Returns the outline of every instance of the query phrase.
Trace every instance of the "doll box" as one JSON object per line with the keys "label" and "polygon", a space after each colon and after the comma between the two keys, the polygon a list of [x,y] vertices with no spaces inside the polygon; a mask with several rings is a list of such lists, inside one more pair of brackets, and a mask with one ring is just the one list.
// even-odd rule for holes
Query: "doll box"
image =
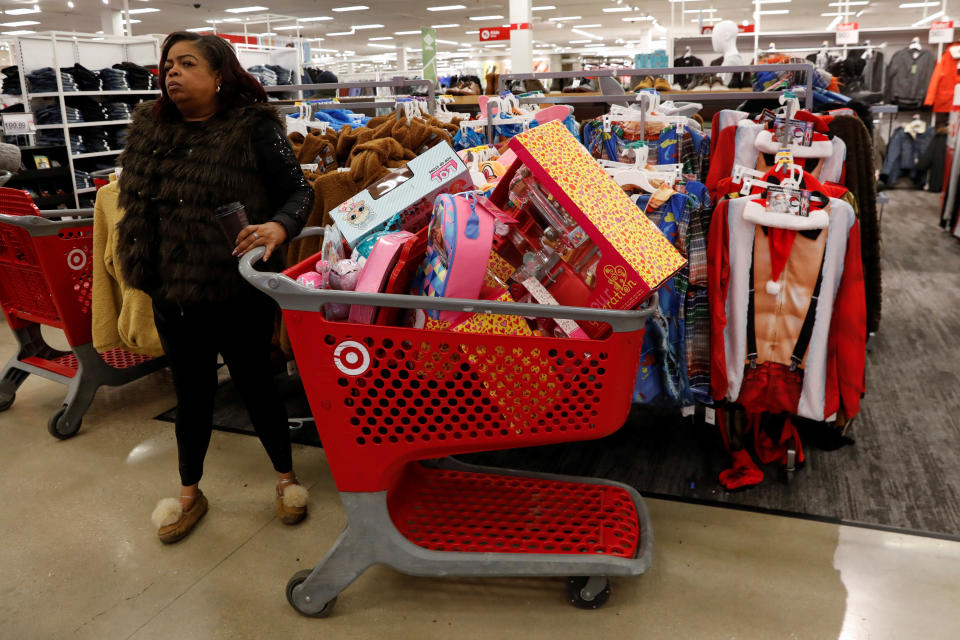
{"label": "doll box", "polygon": [[427,224],[436,196],[442,193],[457,193],[473,188],[468,168],[449,144],[440,143],[413,159],[403,168],[395,170],[366,189],[329,212],[332,219],[351,248],[356,246],[365,236],[382,228],[396,215],[400,214],[400,228],[415,233]]}
{"label": "doll box", "polygon": [[625,309],[634,308],[671,277],[686,263],[685,259],[569,131],[559,122],[551,122],[515,136],[509,143],[517,158],[500,182],[490,200],[502,207],[507,197],[512,176],[522,164],[528,168],[537,180],[574,219],[600,250],[601,259],[596,269],[596,281],[586,305],[594,308]]}

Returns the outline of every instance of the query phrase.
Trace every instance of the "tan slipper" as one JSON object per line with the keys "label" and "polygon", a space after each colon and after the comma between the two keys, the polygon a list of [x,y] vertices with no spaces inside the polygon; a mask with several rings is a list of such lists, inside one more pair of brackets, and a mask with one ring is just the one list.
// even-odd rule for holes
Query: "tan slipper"
{"label": "tan slipper", "polygon": [[187,511],[183,510],[180,500],[173,498],[162,499],[157,505],[151,517],[154,525],[158,528],[157,534],[162,543],[170,544],[185,538],[208,510],[208,502],[202,491],[198,490],[193,503]]}
{"label": "tan slipper", "polygon": [[307,513],[308,490],[295,480],[285,479],[278,481],[276,502],[278,518],[285,524],[290,525],[298,524],[306,517]]}

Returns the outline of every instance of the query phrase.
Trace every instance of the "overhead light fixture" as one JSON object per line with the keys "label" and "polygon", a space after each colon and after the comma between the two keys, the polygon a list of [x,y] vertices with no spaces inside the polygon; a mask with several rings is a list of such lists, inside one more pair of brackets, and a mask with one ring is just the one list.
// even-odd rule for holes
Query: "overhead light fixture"
{"label": "overhead light fixture", "polygon": [[837,25],[841,22],[843,16],[838,15],[829,23],[825,29],[825,31],[833,31]]}
{"label": "overhead light fixture", "polygon": [[793,0],[759,0],[759,4],[763,5],[770,4],[784,4],[791,3]]}
{"label": "overhead light fixture", "polygon": [[317,16],[315,17],[297,18],[297,22],[308,22],[325,21],[329,21],[334,19],[328,16]]}
{"label": "overhead light fixture", "polygon": [[457,45],[461,44],[459,42],[446,40],[437,39],[436,42],[439,43],[453,45]]}
{"label": "overhead light fixture", "polygon": [[328,36],[344,36],[355,35],[355,32],[351,30],[352,31],[334,32],[329,32],[325,34]]}
{"label": "overhead light fixture", "polygon": [[215,29],[212,27],[197,27],[195,28],[190,28],[186,29],[186,31],[191,32],[197,32],[212,31]]}
{"label": "overhead light fixture", "polygon": [[502,15],[489,15],[487,16],[471,16],[469,19],[472,21],[484,21],[497,20],[501,20],[505,17]]}
{"label": "overhead light fixture", "polygon": [[372,43],[368,43],[368,46],[372,47],[390,49],[396,49],[396,45],[386,44]]}
{"label": "overhead light fixture", "polygon": [[847,14],[841,12],[824,12],[819,14],[822,17],[843,16]]}
{"label": "overhead light fixture", "polygon": [[143,21],[136,19],[128,19],[123,22],[125,22],[129,24],[135,24],[140,23]]}
{"label": "overhead light fixture", "polygon": [[264,32],[259,34],[259,37],[265,37],[276,36],[277,34],[273,32]]}
{"label": "overhead light fixture", "polygon": [[231,13],[239,14],[240,13],[246,13],[260,11],[265,11],[269,10],[268,7],[260,6],[249,6],[245,7],[230,8],[225,10],[226,12]]}
{"label": "overhead light fixture", "polygon": [[852,0],[848,2],[831,2],[827,5],[833,7],[856,6],[865,6],[870,4],[869,0]]}
{"label": "overhead light fixture", "polygon": [[7,27],[16,27],[36,25],[41,23],[38,21],[27,20],[23,21],[19,21],[3,23],[0,23],[0,26]]}
{"label": "overhead light fixture", "polygon": [[582,16],[565,16],[563,17],[558,17],[548,18],[548,21],[555,22],[582,20]]}
{"label": "overhead light fixture", "polygon": [[129,15],[157,12],[161,9],[153,8],[141,8],[139,9],[132,9],[127,12]]}
{"label": "overhead light fixture", "polygon": [[594,41],[589,39],[585,39],[583,40],[573,40],[568,42],[571,44],[579,44],[590,43]]}
{"label": "overhead light fixture", "polygon": [[594,40],[601,40],[604,38],[591,33],[576,28],[572,28],[571,31],[580,35],[590,38]]}
{"label": "overhead light fixture", "polygon": [[602,27],[602,24],[596,23],[592,23],[594,24],[583,24],[573,25],[574,28],[586,29],[591,28],[598,28]]}
{"label": "overhead light fixture", "polygon": [[455,5],[447,5],[428,7],[427,8],[428,11],[435,12],[445,11],[458,10],[466,9],[467,7],[461,4]]}
{"label": "overhead light fixture", "polygon": [[371,7],[364,5],[355,5],[351,6],[347,6],[330,9],[335,12],[347,12],[368,10]]}
{"label": "overhead light fixture", "polygon": [[698,14],[702,13],[705,14],[709,14],[716,13],[718,9],[691,9],[682,11],[685,14]]}
{"label": "overhead light fixture", "polygon": [[301,28],[297,25],[288,25],[284,26],[280,26],[274,27],[272,28],[277,31],[294,30]]}
{"label": "overhead light fixture", "polygon": [[866,9],[862,9],[864,10],[861,10],[855,14],[855,17],[859,18],[860,17],[866,12]]}
{"label": "overhead light fixture", "polygon": [[460,26],[460,24],[455,23],[452,23],[448,24],[441,24],[431,25],[432,28],[437,29],[451,28],[455,28]]}
{"label": "overhead light fixture", "polygon": [[394,40],[393,36],[381,36],[379,37],[374,37],[368,38],[368,41],[377,41]]}
{"label": "overhead light fixture", "polygon": [[596,44],[591,44],[583,45],[586,47],[605,47],[608,45],[601,43],[594,43]]}
{"label": "overhead light fixture", "polygon": [[782,15],[789,14],[791,10],[782,9],[784,10],[761,10],[755,13],[761,15]]}
{"label": "overhead light fixture", "polygon": [[628,12],[632,11],[632,7],[619,7],[603,8],[602,11],[606,13]]}
{"label": "overhead light fixture", "polygon": [[68,8],[73,9],[75,6],[73,1],[72,0],[68,0],[67,4]]}
{"label": "overhead light fixture", "polygon": [[29,30],[15,30],[13,31],[8,31],[0,32],[0,34],[13,36],[33,34],[37,31]]}
{"label": "overhead light fixture", "polygon": [[939,18],[945,14],[945,10],[941,10],[914,23],[911,25],[915,27],[922,26]]}
{"label": "overhead light fixture", "polygon": [[628,23],[644,21],[655,21],[655,18],[652,16],[639,16],[637,17],[632,17],[622,18],[621,20]]}
{"label": "overhead light fixture", "polygon": [[487,44],[489,45],[484,45],[488,48],[503,48],[507,46],[506,44]]}
{"label": "overhead light fixture", "polygon": [[669,3],[674,4],[686,2],[688,4],[694,2],[701,2],[706,0],[668,0]]}
{"label": "overhead light fixture", "polygon": [[904,9],[911,8],[915,8],[936,7],[941,6],[941,2],[927,1],[929,2],[916,2],[902,3],[898,5],[899,8]]}
{"label": "overhead light fixture", "polygon": [[479,30],[468,30],[470,31],[465,31],[465,34],[468,35],[477,35],[479,34]]}
{"label": "overhead light fixture", "polygon": [[533,6],[530,11],[542,11],[555,10],[557,6],[551,5],[546,5],[542,6]]}
{"label": "overhead light fixture", "polygon": [[702,18],[703,19],[695,18],[690,20],[690,24],[705,23],[717,23],[723,20],[720,18],[712,17]]}
{"label": "overhead light fixture", "polygon": [[382,24],[368,24],[364,25],[357,25],[351,26],[351,30],[363,30],[383,28],[385,26]]}
{"label": "overhead light fixture", "polygon": [[40,12],[40,9],[35,6],[31,8],[21,8],[8,10],[4,11],[5,14],[10,15],[24,15],[38,13]]}

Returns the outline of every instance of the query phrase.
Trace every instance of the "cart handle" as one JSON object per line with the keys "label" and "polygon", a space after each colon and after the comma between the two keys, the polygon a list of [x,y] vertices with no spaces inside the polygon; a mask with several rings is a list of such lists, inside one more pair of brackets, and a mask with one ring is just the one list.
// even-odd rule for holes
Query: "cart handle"
{"label": "cart handle", "polygon": [[[5,223],[26,229],[32,237],[56,235],[63,229],[92,224],[92,217],[93,209],[81,209],[67,210],[57,210],[41,211],[39,215],[20,215],[0,214],[0,223]],[[80,219],[68,220],[53,220],[47,218],[59,217],[76,216]]]}
{"label": "cart handle", "polygon": [[[283,309],[314,312],[321,310],[325,303],[358,304],[410,309],[429,309],[434,310],[523,316],[527,317],[558,318],[607,323],[614,332],[631,332],[641,330],[658,305],[655,292],[642,310],[614,310],[508,302],[376,293],[314,289],[300,285],[282,273],[256,271],[252,265],[261,259],[266,247],[258,246],[246,253],[239,261],[239,271],[246,280],[258,289],[274,298]],[[306,237],[323,235],[322,227],[309,227],[293,240],[299,240]]]}

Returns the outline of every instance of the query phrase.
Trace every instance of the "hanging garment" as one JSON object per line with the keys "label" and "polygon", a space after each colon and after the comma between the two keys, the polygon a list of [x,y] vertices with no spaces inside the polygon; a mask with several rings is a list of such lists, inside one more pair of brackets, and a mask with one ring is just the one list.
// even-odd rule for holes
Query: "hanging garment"
{"label": "hanging garment", "polygon": [[932,53],[924,49],[912,49],[908,47],[897,52],[893,55],[887,67],[885,83],[885,97],[887,102],[897,105],[904,109],[918,109],[923,103],[936,63],[936,59]]}
{"label": "hanging garment", "polygon": [[926,93],[924,104],[933,107],[934,112],[941,113],[949,113],[952,109],[955,87],[960,81],[960,44],[953,44],[947,47],[932,73]]}
{"label": "hanging garment", "polygon": [[948,128],[944,125],[936,129],[933,139],[918,161],[918,168],[927,173],[929,191],[937,193],[942,192],[944,185]]}
{"label": "hanging garment", "polygon": [[[736,402],[749,410],[784,412],[820,421],[829,420],[839,413],[848,418],[857,414],[864,385],[866,331],[859,226],[850,205],[830,197],[827,207],[828,227],[803,231],[764,227],[756,222],[768,215],[753,196],[720,201],[715,210],[709,234],[711,333],[711,386],[714,399]],[[804,188],[820,191],[821,184],[805,173]]]}
{"label": "hanging garment", "polygon": [[[674,60],[674,67],[702,67],[703,63],[702,59],[691,55],[686,55]],[[697,76],[692,74],[677,75],[679,85],[682,89],[687,90],[695,86],[697,80]]]}
{"label": "hanging garment", "polygon": [[925,172],[919,168],[919,161],[935,135],[934,130],[928,127],[923,133],[913,134],[907,129],[899,126],[893,133],[887,148],[887,156],[881,171],[880,179],[887,185],[893,185],[902,174],[911,178],[917,188],[923,188],[925,181]]}

